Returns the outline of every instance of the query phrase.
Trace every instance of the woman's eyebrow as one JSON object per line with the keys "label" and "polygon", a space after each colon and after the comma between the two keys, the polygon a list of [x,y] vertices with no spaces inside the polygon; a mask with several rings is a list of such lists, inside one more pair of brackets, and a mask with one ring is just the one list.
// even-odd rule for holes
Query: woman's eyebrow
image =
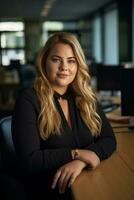
{"label": "woman's eyebrow", "polygon": [[69,57],[66,59],[77,59],[74,57]]}
{"label": "woman's eyebrow", "polygon": [[[53,54],[52,57],[57,57],[61,59],[63,58],[63,57]],[[77,59],[73,56],[69,56],[71,57],[67,57],[67,59]]]}
{"label": "woman's eyebrow", "polygon": [[53,55],[50,57],[56,57],[61,58],[61,57],[57,55]]}

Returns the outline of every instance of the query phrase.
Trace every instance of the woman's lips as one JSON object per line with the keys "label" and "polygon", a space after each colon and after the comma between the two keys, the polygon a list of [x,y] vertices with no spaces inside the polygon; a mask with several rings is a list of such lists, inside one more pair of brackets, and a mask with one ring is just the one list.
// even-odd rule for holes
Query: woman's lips
{"label": "woman's lips", "polygon": [[58,74],[56,75],[60,78],[65,78],[69,76],[65,74],[64,74]]}

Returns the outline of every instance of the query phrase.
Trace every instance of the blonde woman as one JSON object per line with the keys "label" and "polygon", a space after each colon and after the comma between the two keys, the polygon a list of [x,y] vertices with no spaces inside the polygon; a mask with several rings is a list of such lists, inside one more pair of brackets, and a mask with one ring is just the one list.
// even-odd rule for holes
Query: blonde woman
{"label": "blonde woman", "polygon": [[12,128],[13,139],[18,157],[18,164],[19,170],[23,175],[23,180],[27,189],[27,193],[30,195],[31,199],[46,199],[47,194],[51,200],[51,198],[56,200],[65,199],[70,200],[71,196],[70,187],[85,167],[92,169],[95,169],[100,163],[100,161],[106,159],[112,154],[116,147],[116,141],[111,127],[108,121],[100,107],[96,101],[96,98],[89,85],[90,77],[84,55],[80,45],[76,37],[70,33],[60,32],[51,36],[46,43],[39,54],[37,65],[37,73],[33,88],[25,90],[17,99],[13,115]]}

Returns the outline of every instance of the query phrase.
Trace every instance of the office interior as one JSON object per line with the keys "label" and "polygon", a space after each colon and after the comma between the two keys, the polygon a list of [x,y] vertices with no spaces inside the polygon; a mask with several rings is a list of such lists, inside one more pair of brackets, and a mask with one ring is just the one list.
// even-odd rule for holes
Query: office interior
{"label": "office interior", "polygon": [[[6,149],[6,157],[9,167],[13,167],[14,152],[10,130],[11,122],[11,118],[16,98],[22,90],[32,85],[35,77],[36,69],[35,70],[37,54],[50,35],[58,31],[66,31],[75,34],[78,38],[80,43],[83,48],[91,77],[91,85],[103,109],[111,124],[116,135],[118,146],[117,152],[109,160],[104,162],[95,172],[84,172],[72,187],[73,194],[75,200],[88,200],[93,197],[96,200],[106,200],[103,191],[105,187],[105,195],[111,200],[129,200],[134,199],[134,193],[133,189],[134,179],[134,156],[133,152],[134,138],[134,108],[133,104],[134,100],[134,95],[132,86],[134,78],[134,0],[121,1],[121,0],[55,0],[21,1],[15,0],[11,1],[7,0],[0,0],[0,9],[0,122],[7,117],[7,122],[3,125],[5,133],[2,135],[0,126],[0,150],[4,147],[1,139],[3,136]],[[0,175],[3,175],[3,171],[0,151]],[[10,180],[5,173],[5,181]],[[12,181],[9,185],[12,191]],[[108,178],[110,173],[113,178]],[[88,178],[93,181],[88,182]],[[89,191],[88,185],[91,189]]]}
{"label": "office interior", "polygon": [[[81,2],[77,0],[77,7],[75,0],[66,2],[62,0],[58,1],[54,0],[40,1],[33,3],[30,1],[18,3],[18,1],[14,1],[14,5],[11,10],[7,0],[0,3],[3,5],[0,9],[0,53],[0,118],[7,115],[11,114],[12,112],[16,97],[22,89],[31,85],[34,79],[36,70],[35,68],[37,55],[40,49],[45,43],[48,37],[52,34],[58,31],[67,31],[75,34],[78,38],[85,54],[87,63],[89,67],[89,71],[92,77],[90,85],[91,84],[94,90],[98,92],[98,98],[101,102],[105,112],[109,112],[111,110],[104,108],[111,107],[118,106],[118,102],[114,103],[110,100],[108,101],[109,96],[120,96],[120,86],[119,73],[121,67],[133,67],[134,57],[134,41],[133,37],[134,25],[134,0],[125,1],[117,0],[113,1],[105,0],[91,1],[85,0]],[[103,67],[109,67],[109,73],[103,72]],[[106,81],[104,77],[108,77]],[[118,72],[112,72],[113,70]]]}

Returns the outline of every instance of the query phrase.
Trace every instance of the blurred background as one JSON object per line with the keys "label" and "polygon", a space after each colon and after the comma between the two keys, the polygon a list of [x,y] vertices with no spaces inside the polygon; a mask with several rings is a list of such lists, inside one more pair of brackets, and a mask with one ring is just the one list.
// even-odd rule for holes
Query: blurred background
{"label": "blurred background", "polygon": [[92,74],[91,84],[97,93],[101,94],[99,97],[104,107],[107,106],[107,102],[104,102],[105,97],[109,96],[120,95],[120,70],[122,66],[126,68],[132,68],[134,60],[134,0],[84,0],[38,0],[0,0],[0,118],[12,114],[13,107],[17,96],[21,90],[31,85],[35,76],[35,62],[37,54],[40,49],[45,43],[48,37],[52,34],[58,31],[65,31],[73,33],[78,37],[84,51],[91,76]]}

